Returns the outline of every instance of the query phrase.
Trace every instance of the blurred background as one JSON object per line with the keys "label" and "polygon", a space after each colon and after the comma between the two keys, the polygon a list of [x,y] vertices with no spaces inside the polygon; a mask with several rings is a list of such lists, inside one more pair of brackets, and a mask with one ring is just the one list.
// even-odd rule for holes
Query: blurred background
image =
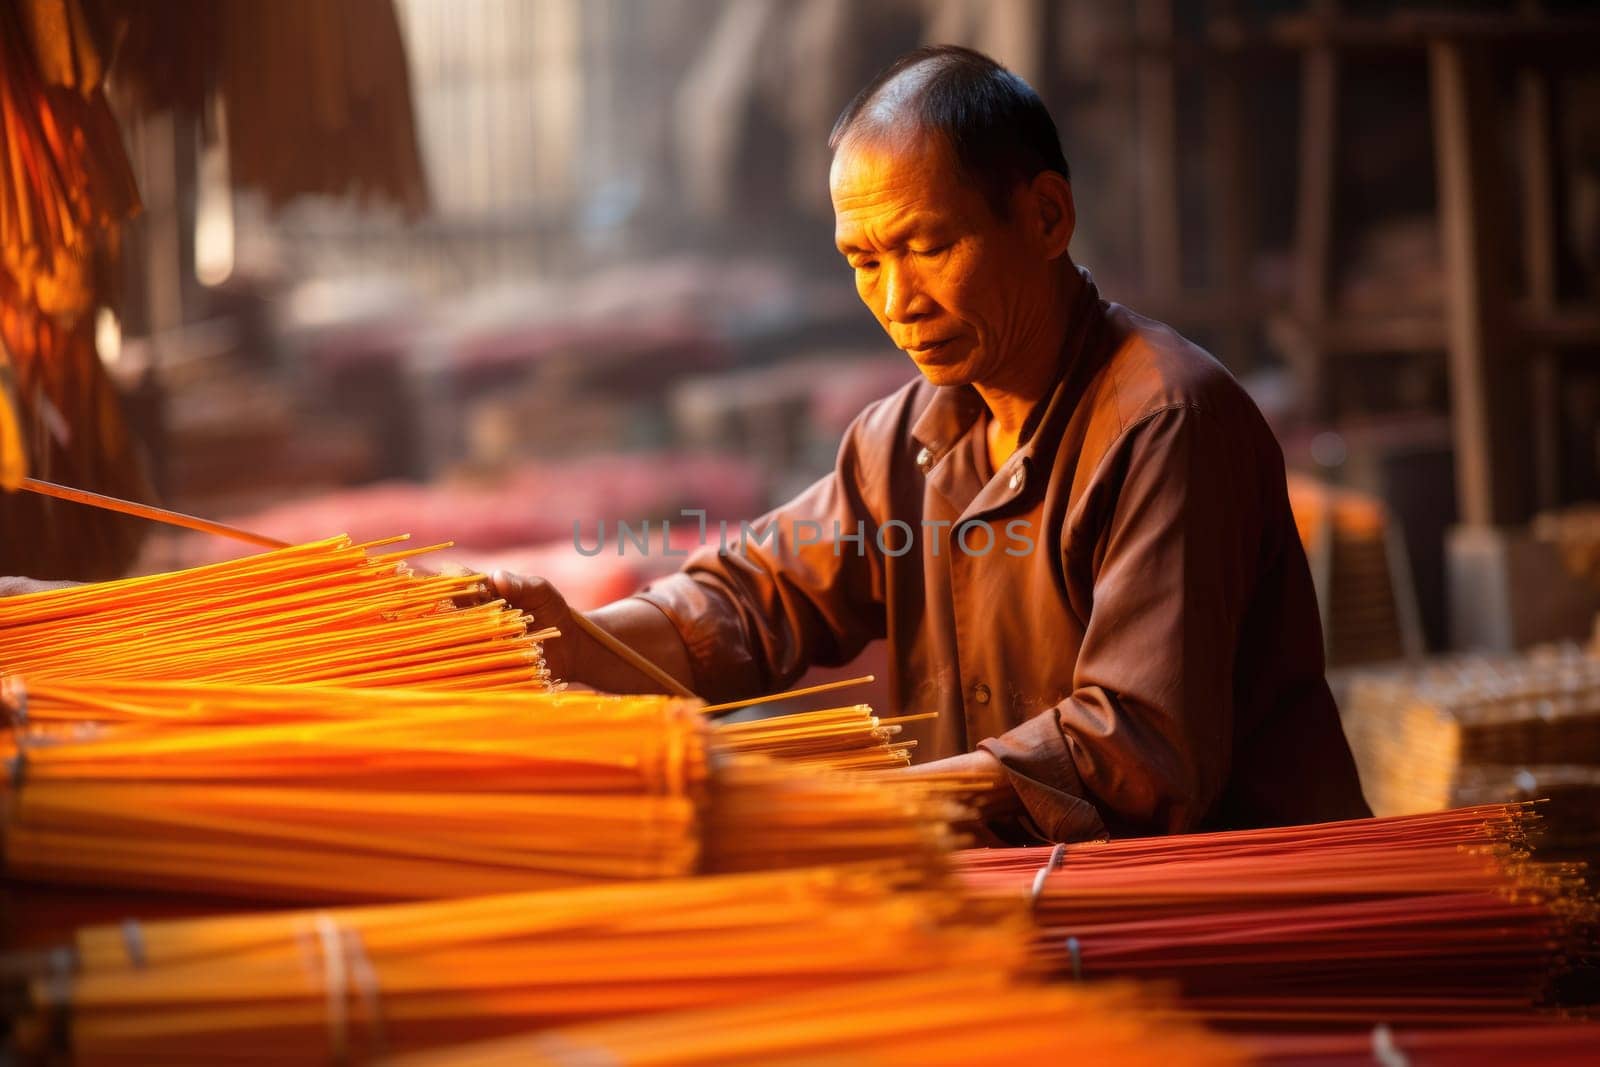
{"label": "blurred background", "polygon": [[[675,549],[699,540],[680,508],[704,509],[712,523],[753,517],[826,471],[852,415],[914,374],[860,305],[832,242],[826,135],[841,106],[882,66],[920,42],[956,42],[985,50],[1031,81],[1055,114],[1072,168],[1080,218],[1072,252],[1110,298],[1173,325],[1214,352],[1250,389],[1280,435],[1321,601],[1331,666],[1383,665],[1386,690],[1484,669],[1507,686],[1600,715],[1585,649],[1600,602],[1600,28],[1586,3],[1177,0],[229,0],[0,0],[5,166],[0,167],[0,336],[7,351],[0,392],[32,475],[165,504],[293,542],[337,534],[455,542],[449,561],[547,574],[581,608],[625,595],[682,561],[661,551],[663,518]],[[247,550],[18,494],[0,495],[0,572],[85,579],[187,566]],[[650,552],[617,541],[616,521],[652,522]],[[1362,690],[1339,674],[1350,715]],[[1553,661],[1520,651],[1554,641]]]}

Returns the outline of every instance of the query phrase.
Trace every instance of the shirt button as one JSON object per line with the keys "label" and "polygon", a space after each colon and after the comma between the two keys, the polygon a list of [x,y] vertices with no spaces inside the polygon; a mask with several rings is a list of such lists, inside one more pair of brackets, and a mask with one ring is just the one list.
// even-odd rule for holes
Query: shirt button
{"label": "shirt button", "polygon": [[919,452],[916,457],[916,464],[922,471],[927,472],[933,464],[933,453],[930,448],[924,447]]}
{"label": "shirt button", "polygon": [[1011,475],[1008,484],[1010,491],[1015,492],[1022,488],[1025,483],[1026,475],[1026,467],[1018,466]]}
{"label": "shirt button", "polygon": [[973,686],[972,693],[972,697],[975,703],[982,705],[986,704],[990,701],[991,695],[990,687],[983,683],[979,683]]}

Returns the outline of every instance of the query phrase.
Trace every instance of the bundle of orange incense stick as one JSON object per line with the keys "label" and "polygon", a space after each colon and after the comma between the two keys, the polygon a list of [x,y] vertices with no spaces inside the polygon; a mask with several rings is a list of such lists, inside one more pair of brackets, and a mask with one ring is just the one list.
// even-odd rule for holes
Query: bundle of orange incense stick
{"label": "bundle of orange incense stick", "polygon": [[[173,726],[258,724],[431,714],[443,707],[429,692],[362,690],[342,694],[332,687],[301,685],[261,685],[47,677],[40,681],[16,675],[0,675],[0,701],[16,715],[24,715],[28,729],[40,736],[90,724],[151,729]],[[878,718],[866,704],[767,717],[751,721],[711,725],[719,748],[726,753],[769,756],[804,765],[839,770],[886,770],[908,765],[914,741],[898,741],[903,719]],[[608,706],[626,707],[628,698],[589,694],[545,695],[528,703],[522,695],[496,691],[493,706],[509,706],[508,699],[531,714],[560,714],[565,707],[579,707],[597,712]],[[463,693],[453,706],[470,706],[477,697]]]}
{"label": "bundle of orange incense stick", "polygon": [[[580,694],[435,692],[157,683],[129,684],[119,720],[64,732],[51,727],[115,700],[86,701],[82,683],[42,684],[26,698],[31,718],[12,727],[0,838],[8,873],[33,880],[309,901],[405,899],[563,886],[585,882],[874,859],[891,849],[919,863],[934,864],[953,842],[948,824],[963,813],[942,796],[913,783],[873,782],[721,751],[694,703],[656,696],[623,698]],[[191,720],[148,713],[162,698],[195,712]],[[29,725],[39,709],[58,719]]]}
{"label": "bundle of orange incense stick", "polygon": [[980,895],[1029,895],[1041,929],[1038,952],[1049,967],[1084,978],[1129,977],[1178,980],[1188,1008],[1229,1024],[1491,1023],[1495,1018],[1518,1019],[1543,1000],[1555,970],[1588,940],[1597,913],[1576,865],[1534,862],[1522,845],[1537,816],[1525,805],[1496,805],[1433,814],[1305,826],[1007,851],[976,851],[959,857],[965,883]]}
{"label": "bundle of orange incense stick", "polygon": [[703,861],[707,871],[744,871],[891,857],[929,869],[943,867],[945,853],[963,841],[951,827],[969,818],[969,812],[941,791],[910,779],[865,778],[855,774],[788,765],[776,760],[750,757],[718,760],[710,782]]}
{"label": "bundle of orange incense stick", "polygon": [[501,710],[535,718],[573,714],[603,716],[610,710],[627,718],[643,705],[660,705],[668,699],[650,695],[640,697],[577,691],[548,692],[536,689],[449,692],[427,688],[384,689],[315,684],[208,682],[44,677],[0,674],[0,706],[13,716],[13,729],[38,738],[61,733],[126,737],[207,726],[282,725],[321,722],[387,722],[400,719],[454,718],[462,714]]}
{"label": "bundle of orange incense stick", "polygon": [[28,997],[34,1009],[24,1031],[36,1048],[65,1033],[77,1062],[211,1063],[226,1049],[230,1063],[364,1062],[379,1056],[589,1020],[739,1003],[858,982],[956,968],[978,968],[1002,981],[1026,969],[1028,922],[1023,908],[977,904],[908,877],[895,866],[878,865],[698,879],[323,911],[274,912],[85,928],[75,939],[72,971],[33,981]]}
{"label": "bundle of orange incense stick", "polygon": [[904,722],[930,716],[878,717],[867,704],[781,715],[744,722],[717,724],[718,743],[727,750],[767,755],[806,765],[829,767],[836,770],[886,770],[909,765],[915,740],[897,740]]}
{"label": "bundle of orange incense stick", "polygon": [[638,1067],[793,1067],[800,1065],[859,1065],[916,1064],[920,1067],[954,1067],[1005,1062],[1115,1064],[1124,1067],[1194,1066],[1248,1063],[1243,1050],[1220,1036],[1171,1017],[1160,997],[1130,985],[1046,986],[980,967],[944,970],[742,1002],[728,1007],[641,1017],[554,1030],[399,1058],[394,1067],[587,1067],[597,1064]]}
{"label": "bundle of orange incense stick", "polygon": [[339,537],[184,571],[74,587],[0,599],[0,669],[34,678],[159,679],[461,689],[546,687],[549,681],[537,637],[529,632],[529,618],[498,601],[461,607],[458,601],[483,594],[481,576],[417,576],[403,562],[428,549],[376,552],[387,545],[357,545]]}
{"label": "bundle of orange incense stick", "polygon": [[17,737],[8,778],[0,787],[5,868],[14,877],[95,885],[308,900],[406,899],[568,885],[597,880],[681,875],[696,869],[705,771],[704,722],[688,703],[653,696],[624,702],[565,698],[561,715],[529,713],[540,694],[481,696],[332,689],[328,701],[410,707],[408,714],[258,724],[104,728],[82,736]]}

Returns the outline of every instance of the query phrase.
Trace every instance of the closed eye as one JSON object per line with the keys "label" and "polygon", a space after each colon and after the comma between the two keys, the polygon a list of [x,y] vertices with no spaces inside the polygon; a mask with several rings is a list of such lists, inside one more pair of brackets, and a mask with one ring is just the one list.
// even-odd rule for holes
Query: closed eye
{"label": "closed eye", "polygon": [[947,244],[931,248],[923,249],[913,249],[913,253],[919,257],[924,258],[932,258],[943,254],[949,250],[951,245]]}

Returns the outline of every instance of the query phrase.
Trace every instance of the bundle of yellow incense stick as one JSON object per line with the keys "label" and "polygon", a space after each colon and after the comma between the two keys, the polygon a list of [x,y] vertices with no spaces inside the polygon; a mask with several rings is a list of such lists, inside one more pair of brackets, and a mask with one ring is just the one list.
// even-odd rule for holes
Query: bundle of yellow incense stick
{"label": "bundle of yellow incense stick", "polygon": [[212,1063],[226,1050],[229,1063],[365,1062],[380,1056],[597,1019],[747,1002],[874,979],[969,967],[1003,978],[1025,969],[1029,923],[1021,907],[974,904],[892,867],[867,866],[693,879],[325,911],[272,912],[82,929],[76,936],[73,971],[32,982],[33,1019],[25,1029],[37,1041],[66,1032],[76,1062]]}
{"label": "bundle of yellow incense stick", "polygon": [[935,971],[742,1002],[726,1007],[647,1016],[560,1029],[396,1058],[393,1067],[588,1067],[599,1064],[633,1067],[793,1067],[800,1065],[861,1065],[916,1064],[920,1067],[953,1067],[1008,1062],[1114,1064],[1123,1067],[1197,1066],[1248,1063],[1246,1054],[1226,1038],[1167,1015],[1161,998],[1132,985],[1046,986],[994,969],[978,967]]}
{"label": "bundle of yellow incense stick", "polygon": [[1515,1022],[1546,1000],[1552,979],[1591,942],[1598,908],[1578,865],[1535,862],[1522,845],[1537,817],[1524,805],[1494,805],[1422,815],[1044,848],[970,852],[958,860],[972,892],[1031,898],[1040,928],[1040,962],[1079,977],[1160,979],[1180,982],[1186,1007],[1210,1019],[1238,1026],[1418,1024],[1461,1025]]}
{"label": "bundle of yellow incense stick", "polygon": [[485,586],[480,576],[417,576],[403,561],[428,549],[379,552],[390,543],[359,546],[339,537],[183,571],[68,588],[0,599],[0,669],[34,678],[154,679],[468,689],[545,687],[550,682],[536,636],[529,633],[529,618],[499,601],[459,607],[460,599],[481,596]]}

